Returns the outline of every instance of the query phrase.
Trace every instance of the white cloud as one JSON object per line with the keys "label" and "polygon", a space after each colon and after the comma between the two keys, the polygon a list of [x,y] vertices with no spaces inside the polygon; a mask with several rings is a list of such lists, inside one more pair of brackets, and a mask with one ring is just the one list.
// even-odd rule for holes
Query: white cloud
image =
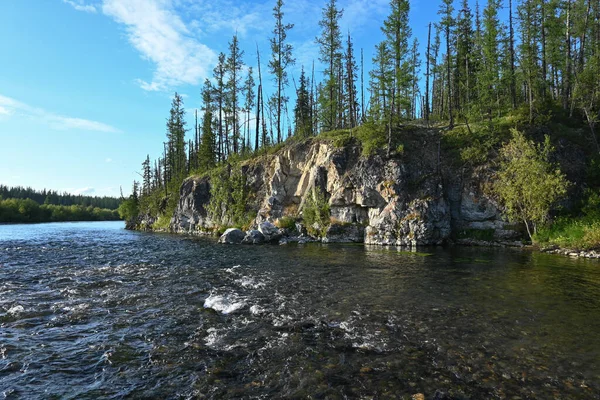
{"label": "white cloud", "polygon": [[378,27],[382,26],[384,20],[390,12],[389,0],[351,0],[341,3],[341,5],[344,9],[344,13],[341,22],[342,35],[345,37],[349,28],[352,34],[360,30],[365,26],[379,30]]}
{"label": "white cloud", "polygon": [[151,82],[140,79],[138,81],[142,89],[150,91],[164,90],[183,84],[197,84],[207,77],[216,59],[215,52],[204,44],[193,38],[190,31],[178,14],[174,11],[170,0],[104,0],[102,11],[106,14],[127,27],[127,37],[135,49],[140,52],[143,57],[156,65]]}
{"label": "white cloud", "polygon": [[107,163],[111,163],[114,161],[110,158],[106,158],[105,161]]}
{"label": "white cloud", "polygon": [[11,115],[11,111],[8,108],[0,106],[0,115],[4,115],[7,116]]}
{"label": "white cloud", "polygon": [[110,133],[118,133],[120,130],[112,126],[96,121],[79,118],[65,116],[48,111],[41,108],[34,107],[16,100],[12,98],[0,95],[0,115],[5,115],[12,116],[16,115],[34,119],[45,124],[55,130],[72,130],[72,129]]}
{"label": "white cloud", "polygon": [[95,188],[91,187],[84,187],[86,188],[81,188],[73,190],[73,193],[76,195],[90,195],[95,193],[96,192]]}
{"label": "white cloud", "polygon": [[75,10],[80,11],[92,13],[95,13],[97,10],[95,6],[90,4],[86,4],[81,0],[63,0],[63,3],[70,4],[68,5],[72,6]]}

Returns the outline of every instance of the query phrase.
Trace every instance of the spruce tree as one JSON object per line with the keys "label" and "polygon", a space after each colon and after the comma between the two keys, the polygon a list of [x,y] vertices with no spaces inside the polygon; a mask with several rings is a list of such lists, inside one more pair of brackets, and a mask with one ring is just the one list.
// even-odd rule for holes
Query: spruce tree
{"label": "spruce tree", "polygon": [[348,33],[346,47],[346,51],[344,55],[345,71],[345,84],[346,92],[345,90],[346,101],[344,102],[347,106],[348,120],[348,125],[351,129],[358,125],[358,105],[356,84],[358,67],[357,66],[354,54],[353,44],[351,38],[350,33]]}
{"label": "spruce tree", "polygon": [[337,9],[336,0],[329,0],[322,12],[322,19],[318,22],[321,29],[321,36],[317,37],[316,41],[319,46],[320,55],[319,60],[326,65],[325,72],[325,85],[319,94],[321,106],[321,125],[323,130],[328,131],[335,130],[338,126],[339,100],[340,83],[338,69],[341,63],[342,51],[342,42],[339,21],[343,14],[343,9]]}
{"label": "spruce tree", "polygon": [[499,37],[500,31],[498,15],[498,11],[499,5],[498,0],[488,0],[488,4],[484,11],[483,26],[483,61],[479,75],[478,83],[480,87],[478,101],[481,108],[482,115],[490,120],[493,118],[494,114],[498,107],[497,103],[499,86],[499,59]]}
{"label": "spruce tree", "polygon": [[293,28],[293,24],[283,24],[283,18],[284,14],[282,8],[284,4],[283,0],[276,0],[276,4],[272,11],[275,18],[275,26],[273,32],[273,36],[270,40],[272,57],[268,64],[270,71],[274,76],[277,87],[276,99],[277,103],[276,115],[277,121],[277,144],[283,140],[281,129],[281,124],[282,110],[288,100],[284,93],[285,88],[288,84],[287,72],[286,68],[295,63],[292,53],[292,45],[287,42],[287,34],[289,30]]}
{"label": "spruce tree", "polygon": [[447,101],[449,125],[449,129],[453,129],[454,125],[453,102],[453,85],[451,77],[451,71],[453,64],[453,55],[452,51],[453,37],[453,32],[455,21],[453,15],[454,8],[453,7],[453,0],[442,0],[439,11],[438,12],[442,17],[440,24],[444,31],[446,46],[446,59]]}
{"label": "spruce tree", "polygon": [[308,91],[309,82],[308,81],[305,74],[304,67],[302,67],[297,92],[297,96],[296,105],[294,109],[295,134],[301,137],[308,137],[313,135],[312,125],[312,113],[310,101],[310,95]]}
{"label": "spruce tree", "polygon": [[395,95],[393,102],[395,106],[391,111],[393,117],[402,115],[409,117],[410,100],[406,95],[410,90],[412,86],[412,81],[410,78],[410,67],[411,59],[409,45],[409,40],[411,36],[411,29],[409,25],[409,10],[410,8],[408,0],[390,0],[391,11],[388,17],[384,22],[382,28],[390,55],[393,71],[393,87],[391,88]]}
{"label": "spruce tree", "polygon": [[169,150],[168,155],[169,168],[171,172],[171,178],[176,178],[178,179],[182,177],[186,168],[186,152],[185,131],[186,133],[185,111],[183,107],[183,98],[177,93],[175,93],[171,106],[170,115],[167,121],[167,132],[168,146]]}
{"label": "spruce tree", "polygon": [[216,86],[214,90],[215,96],[214,100],[217,105],[216,111],[218,120],[217,157],[219,162],[225,159],[225,152],[223,122],[223,117],[226,98],[225,73],[226,69],[225,65],[226,61],[226,57],[224,53],[220,53],[218,57],[218,63],[214,70],[214,78],[216,82]]}
{"label": "spruce tree", "polygon": [[[253,76],[253,71],[252,67],[248,67],[248,73],[246,79],[244,83],[244,88],[245,98],[244,109],[246,114],[245,129],[245,142],[244,146],[250,149],[250,123],[251,121],[250,114],[255,104],[254,96],[255,96],[254,90],[255,82]],[[255,144],[255,150],[259,149],[258,148],[258,144]]]}
{"label": "spruce tree", "polygon": [[229,104],[229,110],[231,117],[232,140],[233,150],[235,154],[239,154],[239,149],[240,141],[238,116],[239,106],[238,94],[241,88],[241,79],[242,81],[241,71],[243,67],[243,60],[244,51],[240,49],[237,34],[235,34],[229,44],[229,55],[226,62],[226,69],[228,74],[228,78],[226,86],[227,88]]}

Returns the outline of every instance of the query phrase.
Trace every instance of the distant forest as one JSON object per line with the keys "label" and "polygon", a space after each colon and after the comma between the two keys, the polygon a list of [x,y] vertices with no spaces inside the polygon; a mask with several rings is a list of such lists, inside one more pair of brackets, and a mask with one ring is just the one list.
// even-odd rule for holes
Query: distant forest
{"label": "distant forest", "polygon": [[119,198],[75,195],[67,193],[59,194],[55,191],[47,190],[38,191],[31,188],[17,187],[11,187],[0,185],[0,223],[60,222],[65,221],[97,221],[120,220],[117,210],[121,201]]}
{"label": "distant forest", "polygon": [[45,189],[40,191],[27,186],[27,188],[19,186],[15,187],[9,187],[4,185],[0,185],[0,199],[30,199],[39,204],[67,206],[76,205],[87,207],[97,207],[102,209],[117,210],[121,201],[119,198],[104,196],[100,197],[96,196],[92,196],[76,195],[65,192],[61,194],[55,191]]}

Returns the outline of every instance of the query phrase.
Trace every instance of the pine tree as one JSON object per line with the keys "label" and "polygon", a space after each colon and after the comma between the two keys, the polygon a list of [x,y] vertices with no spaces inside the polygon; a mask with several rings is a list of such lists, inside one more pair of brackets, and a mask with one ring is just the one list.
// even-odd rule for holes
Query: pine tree
{"label": "pine tree", "polygon": [[229,44],[229,55],[226,64],[226,69],[228,74],[228,78],[226,86],[229,95],[228,98],[230,102],[229,112],[231,116],[233,153],[238,154],[240,141],[238,114],[239,109],[238,102],[238,94],[240,91],[240,83],[242,78],[241,71],[243,67],[243,59],[244,51],[240,49],[238,39],[236,33]]}
{"label": "pine tree", "polygon": [[198,151],[198,169],[203,172],[212,169],[216,164],[216,154],[215,150],[216,146],[216,140],[213,129],[213,124],[212,111],[208,110],[204,112],[202,123],[202,132],[200,144]]}
{"label": "pine tree", "polygon": [[488,0],[488,4],[484,11],[483,26],[484,24],[483,37],[483,61],[479,75],[478,82],[480,88],[478,101],[481,108],[482,114],[491,120],[498,107],[497,101],[499,86],[499,36],[500,32],[498,14],[499,5],[497,0]]}
{"label": "pine tree", "polygon": [[392,102],[396,105],[392,111],[392,117],[400,117],[403,113],[405,117],[409,117],[411,100],[407,98],[406,94],[412,89],[412,81],[410,77],[410,72],[411,57],[408,43],[411,36],[411,29],[409,26],[409,10],[410,8],[408,0],[391,0],[390,3],[391,10],[390,14],[383,24],[382,31],[384,33],[393,68],[393,85],[391,89],[396,94]]}
{"label": "pine tree", "polygon": [[418,51],[419,44],[418,40],[414,37],[411,51],[410,72],[409,79],[410,77],[410,96],[408,96],[410,99],[410,106],[409,110],[407,117],[411,119],[417,119],[417,104],[420,97],[419,82],[419,76],[421,63],[420,60],[420,54]]}
{"label": "pine tree", "polygon": [[430,84],[431,48],[431,23],[429,23],[428,28],[428,39],[427,43],[426,64],[426,86],[425,90],[424,113],[424,118],[427,125],[429,126],[430,106],[430,97],[429,95],[430,91],[430,87],[429,82]]}
{"label": "pine tree", "polygon": [[[254,90],[255,82],[253,76],[253,71],[252,67],[248,67],[248,73],[246,79],[244,83],[244,88],[245,98],[244,109],[246,113],[245,130],[245,137],[244,146],[250,148],[250,123],[251,121],[250,114],[255,104],[254,96],[255,96]],[[258,148],[258,143],[255,144],[255,150],[259,149]]]}
{"label": "pine tree", "polygon": [[391,104],[390,98],[393,78],[393,68],[387,41],[383,41],[377,45],[375,55],[372,61],[374,69],[369,72],[370,76],[370,81],[371,103],[369,113],[371,118],[376,122],[385,122],[390,111],[388,105]]}
{"label": "pine tree", "polygon": [[339,99],[340,83],[338,73],[341,62],[342,53],[341,49],[342,43],[339,21],[343,14],[343,9],[337,9],[336,0],[330,0],[322,11],[322,19],[318,22],[321,29],[321,36],[315,39],[319,47],[320,56],[319,60],[327,66],[324,73],[325,77],[325,85],[319,94],[321,106],[321,123],[323,130],[328,131],[334,130],[338,127]]}
{"label": "pine tree", "polygon": [[277,121],[277,143],[282,142],[281,122],[282,110],[288,99],[283,93],[288,84],[287,72],[286,68],[295,63],[292,53],[292,45],[287,42],[287,34],[289,30],[293,28],[293,24],[283,24],[283,18],[284,14],[282,8],[284,4],[283,0],[276,0],[276,4],[272,11],[275,18],[275,27],[273,31],[273,36],[270,40],[272,57],[268,64],[270,71],[274,76],[277,87],[276,99],[277,103],[276,115]]}
{"label": "pine tree", "polygon": [[218,57],[218,63],[214,70],[214,77],[216,82],[215,93],[215,98],[214,100],[217,105],[216,111],[218,120],[218,140],[217,138],[218,145],[217,156],[219,162],[225,159],[225,148],[227,147],[224,142],[223,119],[224,109],[226,98],[225,73],[226,69],[225,67],[226,57],[224,53],[220,53]]}
{"label": "pine tree", "polygon": [[294,109],[295,134],[301,137],[308,137],[313,135],[312,113],[310,101],[310,95],[308,91],[309,83],[305,75],[304,67],[302,67],[299,82],[299,86],[297,90],[297,96],[296,105]]}
{"label": "pine tree", "polygon": [[438,12],[442,17],[440,24],[444,30],[446,46],[446,68],[447,90],[447,100],[449,124],[449,129],[453,129],[454,125],[453,104],[453,88],[451,78],[451,71],[453,63],[453,58],[452,49],[454,21],[453,14],[454,9],[452,4],[454,0],[442,0],[442,3]]}
{"label": "pine tree", "polygon": [[146,195],[150,194],[152,183],[152,172],[150,158],[148,154],[147,157],[143,163],[142,164],[142,175],[143,179],[142,186],[142,195]]}
{"label": "pine tree", "polygon": [[354,129],[358,124],[358,105],[356,84],[357,74],[357,67],[352,43],[350,33],[348,33],[346,51],[344,55],[345,69],[345,77],[346,99],[345,104],[347,104],[348,118],[349,127]]}
{"label": "pine tree", "polygon": [[169,168],[171,172],[171,177],[178,179],[182,177],[186,168],[186,152],[185,131],[186,133],[185,111],[183,107],[183,98],[177,93],[175,93],[171,106],[170,115],[167,121],[167,133],[169,152],[168,154]]}
{"label": "pine tree", "polygon": [[474,38],[475,34],[473,27],[473,17],[467,0],[462,0],[461,7],[457,22],[457,45],[455,82],[456,84],[455,103],[458,113],[468,113],[472,98],[473,92],[473,88],[475,81],[474,76],[474,67],[473,56],[475,48]]}

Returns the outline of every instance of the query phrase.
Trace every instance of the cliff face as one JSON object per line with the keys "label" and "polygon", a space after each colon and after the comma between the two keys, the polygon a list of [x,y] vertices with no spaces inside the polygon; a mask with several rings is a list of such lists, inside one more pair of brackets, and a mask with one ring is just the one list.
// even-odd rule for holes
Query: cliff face
{"label": "cliff face", "polygon": [[[251,194],[247,208],[256,216],[255,225],[265,221],[275,222],[283,216],[301,217],[304,205],[313,188],[319,188],[329,202],[332,221],[322,241],[348,241],[387,245],[423,245],[440,244],[451,238],[484,236],[489,240],[508,240],[519,236],[502,218],[497,205],[483,190],[492,173],[483,169],[475,172],[466,172],[440,157],[439,134],[433,130],[423,130],[413,136],[407,150],[388,158],[383,155],[362,157],[360,146],[351,144],[339,149],[323,141],[313,140],[286,147],[275,154],[250,161],[241,167]],[[210,182],[208,177],[186,179],[181,186],[179,203],[171,223],[171,229],[176,232],[193,233],[207,232],[216,227],[206,211],[210,198]]]}

